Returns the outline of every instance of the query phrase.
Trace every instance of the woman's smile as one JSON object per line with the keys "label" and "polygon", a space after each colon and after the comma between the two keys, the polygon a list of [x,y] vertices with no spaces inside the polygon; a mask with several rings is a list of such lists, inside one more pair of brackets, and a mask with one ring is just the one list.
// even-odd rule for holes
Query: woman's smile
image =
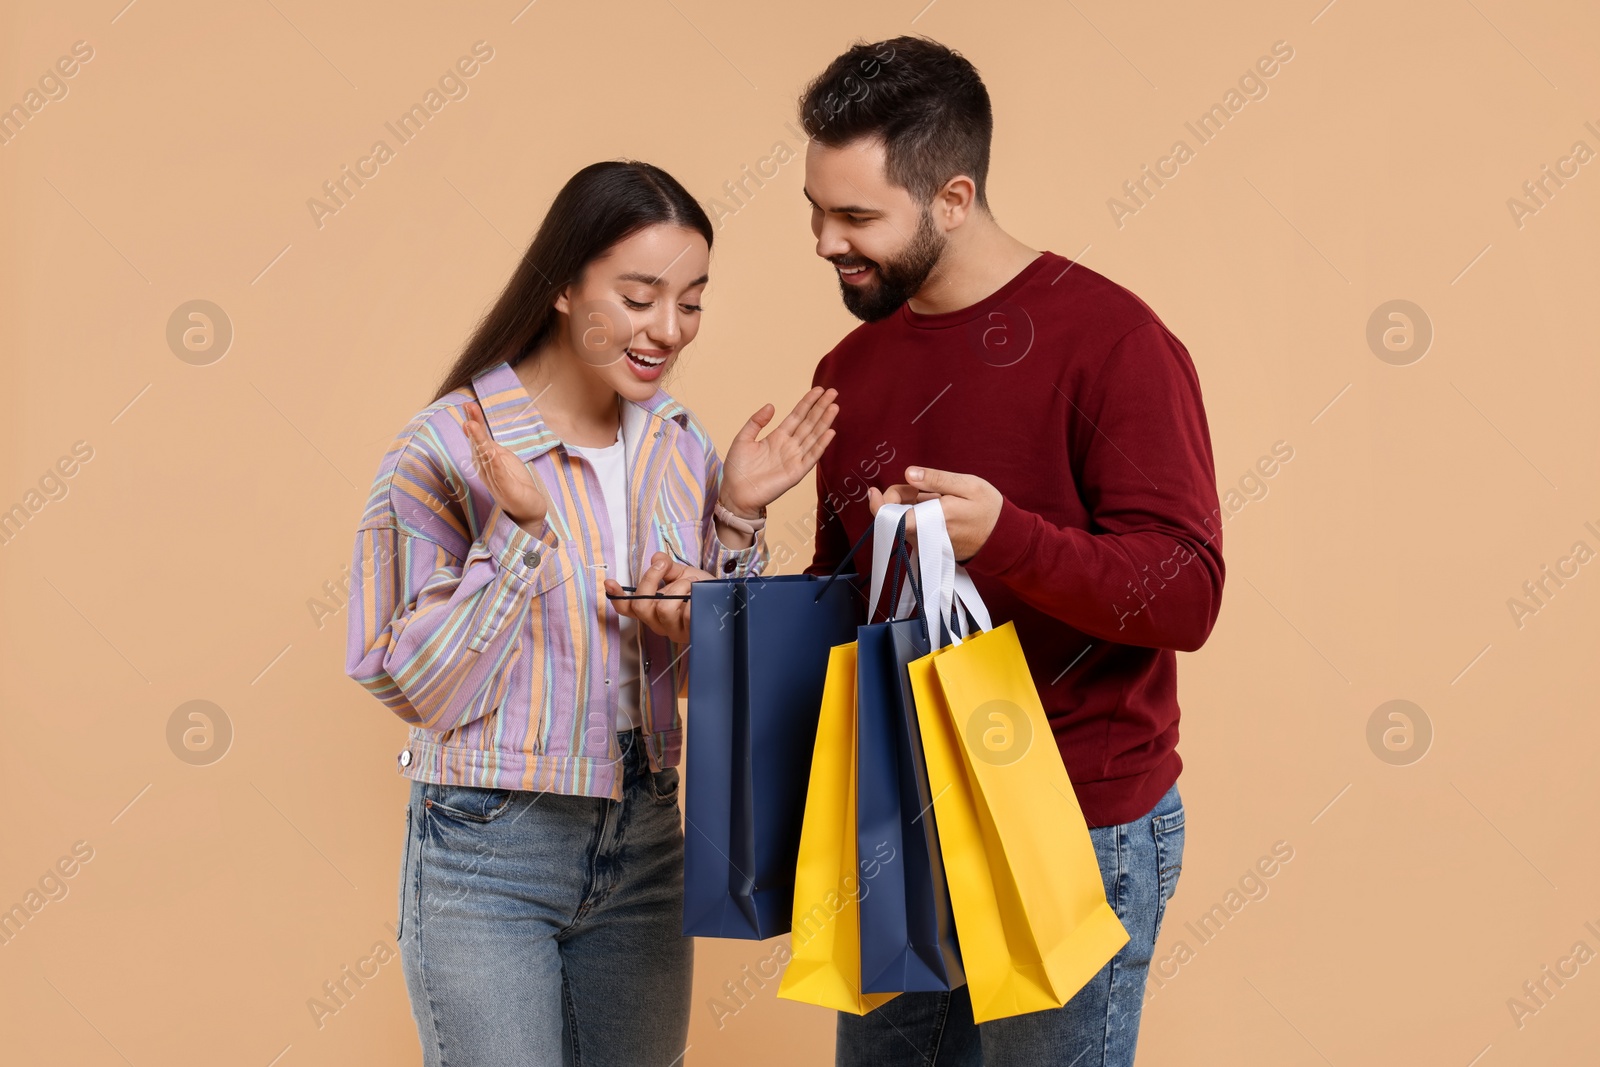
{"label": "woman's smile", "polygon": [[653,381],[661,377],[672,350],[654,349],[634,345],[626,348],[627,363],[636,377],[643,381]]}

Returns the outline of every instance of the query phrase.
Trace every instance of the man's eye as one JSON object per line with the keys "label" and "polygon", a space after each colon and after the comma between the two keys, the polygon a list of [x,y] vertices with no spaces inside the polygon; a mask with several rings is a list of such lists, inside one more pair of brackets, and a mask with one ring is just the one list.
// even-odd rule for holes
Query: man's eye
{"label": "man's eye", "polygon": [[633,310],[640,310],[648,308],[652,306],[652,302],[639,302],[625,296],[622,298],[626,307]]}
{"label": "man's eye", "polygon": [[845,219],[852,224],[861,224],[871,220],[864,217],[853,215],[847,215]]}

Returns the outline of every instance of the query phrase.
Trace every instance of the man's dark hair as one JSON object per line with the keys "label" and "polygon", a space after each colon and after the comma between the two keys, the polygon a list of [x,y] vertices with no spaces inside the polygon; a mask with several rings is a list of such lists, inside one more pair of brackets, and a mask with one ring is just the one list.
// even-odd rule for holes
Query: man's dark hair
{"label": "man's dark hair", "polygon": [[807,135],[827,147],[840,147],[861,138],[879,138],[885,143],[888,180],[907,189],[919,202],[927,203],[950,178],[964,173],[973,180],[977,204],[988,211],[985,186],[993,124],[989,95],[975,67],[958,53],[926,37],[903,36],[871,44],[859,42],[834,60],[803,92],[799,102],[800,122]]}

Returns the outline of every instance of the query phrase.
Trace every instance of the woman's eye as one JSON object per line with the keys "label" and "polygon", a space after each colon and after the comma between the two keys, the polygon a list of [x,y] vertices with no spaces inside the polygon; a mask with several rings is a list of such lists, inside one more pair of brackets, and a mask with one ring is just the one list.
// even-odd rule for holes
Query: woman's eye
{"label": "woman's eye", "polygon": [[693,313],[700,313],[704,308],[698,304],[684,304],[679,306],[686,312]]}
{"label": "woman's eye", "polygon": [[650,307],[653,302],[640,302],[625,296],[622,298],[626,307],[635,310],[642,310]]}

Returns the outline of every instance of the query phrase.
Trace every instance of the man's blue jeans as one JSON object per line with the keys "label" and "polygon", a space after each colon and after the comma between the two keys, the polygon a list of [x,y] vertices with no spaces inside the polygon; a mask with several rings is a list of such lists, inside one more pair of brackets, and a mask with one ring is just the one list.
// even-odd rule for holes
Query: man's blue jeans
{"label": "man's blue jeans", "polygon": [[639,731],[623,735],[624,800],[413,782],[399,894],[401,959],[426,1066],[485,1067],[671,1067],[682,1062],[688,1026],[694,940],[682,936],[683,850],[676,768],[650,772]]}
{"label": "man's blue jeans", "polygon": [[864,1016],[838,1013],[836,1067],[1092,1067],[1132,1067],[1147,975],[1166,905],[1175,890],[1183,862],[1184,811],[1176,782],[1144,817],[1126,823],[1090,829],[1108,901],[1128,932],[1129,942],[1064,1007],[974,1024],[966,986],[948,992],[904,993]]}

